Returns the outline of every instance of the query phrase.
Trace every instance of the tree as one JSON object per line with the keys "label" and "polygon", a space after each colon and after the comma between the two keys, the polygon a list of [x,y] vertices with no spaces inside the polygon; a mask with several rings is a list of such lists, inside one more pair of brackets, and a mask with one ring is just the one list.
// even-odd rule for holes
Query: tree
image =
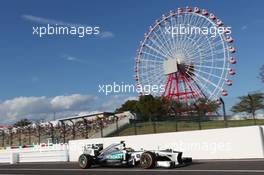
{"label": "tree", "polygon": [[131,111],[137,114],[138,118],[140,118],[143,120],[150,120],[157,119],[168,114],[168,108],[169,110],[167,103],[165,99],[160,97],[154,97],[151,95],[144,95],[139,98],[139,100],[129,100],[124,103],[121,107],[115,110],[115,112]]}
{"label": "tree", "polygon": [[196,109],[197,114],[200,116],[204,116],[209,112],[210,112],[214,113],[218,111],[219,105],[218,105],[213,101],[211,101],[205,98],[199,98],[194,104],[194,105]]}
{"label": "tree", "polygon": [[139,113],[143,120],[147,120],[158,119],[156,118],[163,116],[161,115],[165,115],[166,111],[165,109],[164,111],[163,104],[161,98],[157,97],[156,98],[151,95],[145,95],[140,97],[138,102],[137,104],[137,108]]}
{"label": "tree", "polygon": [[213,101],[211,101],[206,98],[199,98],[198,100],[193,103],[193,105],[195,108],[195,112],[196,112],[198,116],[197,120],[198,119],[199,128],[200,130],[202,129],[201,122],[201,118],[207,116],[205,115],[209,112],[212,112],[213,113],[218,111],[219,105],[218,105]]}
{"label": "tree", "polygon": [[184,105],[180,103],[176,100],[174,99],[170,99],[172,100],[167,100],[167,104],[169,108],[169,113],[174,113],[172,114],[176,117],[180,114],[180,110]]}
{"label": "tree", "polygon": [[263,84],[264,82],[264,65],[262,65],[260,69],[259,77]]}
{"label": "tree", "polygon": [[179,103],[177,100],[173,99],[168,99],[164,98],[165,103],[167,108],[166,108],[168,112],[168,114],[166,115],[171,116],[171,113],[175,118],[175,130],[178,131],[178,118],[180,113],[181,107],[182,109],[183,104]]}
{"label": "tree", "polygon": [[256,111],[264,108],[263,102],[264,98],[264,94],[260,92],[254,92],[254,93],[239,97],[239,99],[240,101],[231,108],[231,111],[235,113],[245,112],[252,115],[253,119],[254,119],[254,123],[256,124],[256,120],[255,117]]}
{"label": "tree", "polygon": [[22,119],[18,121],[12,126],[17,127],[24,127],[30,125],[32,122],[30,120],[26,119]]}
{"label": "tree", "polygon": [[130,100],[126,101],[124,104],[123,103],[121,107],[116,109],[115,112],[120,112],[129,111],[137,113],[138,112],[137,105],[138,101],[136,100]]}

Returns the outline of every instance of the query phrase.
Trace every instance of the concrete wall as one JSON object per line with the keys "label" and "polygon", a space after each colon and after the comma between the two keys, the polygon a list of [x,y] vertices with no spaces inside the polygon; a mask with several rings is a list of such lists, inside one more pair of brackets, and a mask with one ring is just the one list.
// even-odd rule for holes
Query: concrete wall
{"label": "concrete wall", "polygon": [[261,134],[262,143],[263,153],[264,151],[264,125],[262,126],[260,126]]}
{"label": "concrete wall", "polygon": [[61,161],[65,162],[69,160],[68,151],[68,146],[66,145],[55,144],[52,146],[42,147],[39,145],[34,146],[36,147],[31,148],[27,148],[11,149],[9,148],[5,150],[0,150],[0,163],[10,163],[15,152],[18,156],[18,161],[21,162],[56,162]]}
{"label": "concrete wall", "polygon": [[8,163],[11,161],[13,153],[18,153],[19,162],[40,162],[63,161],[77,161],[80,154],[82,154],[82,148],[85,144],[96,143],[103,143],[105,147],[113,143],[117,143],[123,140],[126,141],[128,147],[131,147],[137,150],[144,149],[162,149],[171,148],[184,152],[184,156],[190,156],[196,159],[232,159],[255,158],[264,158],[264,126],[253,126],[249,127],[241,127],[221,129],[216,129],[196,131],[177,132],[156,134],[152,134],[132,136],[115,137],[80,140],[74,140],[69,142],[69,146],[59,144],[48,147],[37,146],[33,148],[10,149],[0,150],[0,163]]}
{"label": "concrete wall", "polygon": [[9,152],[3,151],[0,150],[0,163],[9,163],[10,161],[10,157],[11,159],[10,155],[11,156]]}
{"label": "concrete wall", "polygon": [[126,141],[128,147],[132,147],[136,150],[143,149],[161,149],[172,148],[176,150],[183,151],[183,156],[190,156],[196,159],[232,159],[255,158],[264,158],[263,138],[262,127],[258,126],[252,126],[248,127],[239,127],[233,128],[215,129],[196,131],[177,132],[156,134],[152,134],[132,136],[113,137],[109,138],[104,138],[81,140],[74,140],[69,142],[69,157],[70,161],[77,161],[79,156],[82,152],[82,148],[85,144],[96,143],[102,143],[106,146],[112,143],[117,143],[122,140]]}

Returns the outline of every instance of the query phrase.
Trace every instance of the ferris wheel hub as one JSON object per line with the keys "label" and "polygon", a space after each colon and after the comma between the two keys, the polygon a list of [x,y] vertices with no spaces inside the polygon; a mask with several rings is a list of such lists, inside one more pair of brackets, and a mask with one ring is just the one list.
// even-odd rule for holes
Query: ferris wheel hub
{"label": "ferris wheel hub", "polygon": [[176,59],[172,58],[168,58],[166,61],[165,59],[163,64],[164,74],[167,75],[178,72],[178,61]]}
{"label": "ferris wheel hub", "polygon": [[184,63],[186,59],[186,57],[184,53],[180,52],[181,53],[176,53],[175,56],[176,60],[178,64]]}

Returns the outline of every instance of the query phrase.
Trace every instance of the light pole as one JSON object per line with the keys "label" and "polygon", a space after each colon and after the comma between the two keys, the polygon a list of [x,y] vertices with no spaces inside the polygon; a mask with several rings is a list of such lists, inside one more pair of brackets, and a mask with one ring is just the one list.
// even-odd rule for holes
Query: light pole
{"label": "light pole", "polygon": [[[250,105],[253,110],[254,108],[253,103],[253,99],[251,95],[249,94],[248,93],[248,97],[250,101]],[[254,121],[254,125],[257,125],[255,116],[255,112],[256,111],[252,110],[252,116]]]}
{"label": "light pole", "polygon": [[199,107],[195,102],[194,105],[198,114],[198,125],[200,131],[202,129],[201,122],[201,112]]}
{"label": "light pole", "polygon": [[119,135],[119,131],[118,118],[119,120],[118,116],[114,115],[114,119],[116,124],[116,133],[118,137]]}
{"label": "light pole", "polygon": [[222,104],[223,115],[224,119],[225,127],[228,127],[227,119],[226,114],[225,104],[222,98],[220,96],[220,100]]}
{"label": "light pole", "polygon": [[3,128],[2,133],[2,147],[5,147],[5,132]]}
{"label": "light pole", "polygon": [[55,142],[54,135],[54,128],[53,123],[49,122],[51,135],[52,144],[56,143]]}

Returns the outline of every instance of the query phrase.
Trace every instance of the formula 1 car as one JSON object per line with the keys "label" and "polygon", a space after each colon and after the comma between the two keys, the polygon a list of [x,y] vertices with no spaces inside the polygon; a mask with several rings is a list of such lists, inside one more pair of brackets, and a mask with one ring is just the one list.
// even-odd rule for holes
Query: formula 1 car
{"label": "formula 1 car", "polygon": [[107,147],[103,150],[103,144],[91,144],[84,146],[83,154],[79,158],[79,166],[83,169],[90,168],[94,165],[105,166],[117,166],[134,167],[139,166],[144,169],[149,169],[157,167],[174,168],[184,166],[189,164],[192,162],[192,158],[182,158],[182,152],[172,150],[172,149],[163,150],[141,151],[136,151],[131,148],[127,148],[124,142],[122,141],[117,144],[112,144]]}

